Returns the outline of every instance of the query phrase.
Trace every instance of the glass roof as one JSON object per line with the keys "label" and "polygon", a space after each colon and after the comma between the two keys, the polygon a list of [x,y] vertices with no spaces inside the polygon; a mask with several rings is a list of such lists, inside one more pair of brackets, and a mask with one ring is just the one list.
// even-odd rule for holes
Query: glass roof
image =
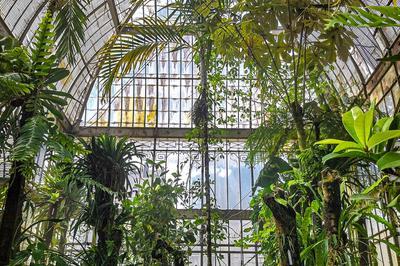
{"label": "glass roof", "polygon": [[[107,40],[116,30],[121,22],[137,17],[154,12],[154,4],[161,6],[166,4],[168,0],[158,0],[149,4],[135,14],[130,10],[131,6],[130,0],[92,0],[86,11],[89,17],[88,26],[86,32],[86,40],[82,47],[82,52],[77,56],[77,65],[73,67],[69,78],[58,84],[59,89],[71,93],[76,100],[71,100],[69,104],[64,111],[70,125],[78,125],[85,121],[90,123],[90,119],[84,117],[86,104],[90,98],[92,88],[97,89],[96,80],[98,73],[97,69],[96,54]],[[379,63],[378,59],[383,57],[398,35],[399,28],[373,29],[358,28],[353,30],[355,36],[354,45],[350,51],[351,56],[345,63],[339,59],[333,68],[326,69],[326,75],[335,85],[337,90],[344,92],[351,96],[359,94]],[[48,0],[0,0],[0,15],[2,20],[15,37],[25,44],[29,44],[46,7]],[[382,1],[364,0],[365,5],[387,5],[390,1]],[[194,71],[194,76],[198,75]]]}

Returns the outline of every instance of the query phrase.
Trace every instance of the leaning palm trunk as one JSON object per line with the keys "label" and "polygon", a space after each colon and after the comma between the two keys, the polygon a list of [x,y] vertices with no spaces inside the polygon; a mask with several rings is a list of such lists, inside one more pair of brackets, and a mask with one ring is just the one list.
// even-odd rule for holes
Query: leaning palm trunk
{"label": "leaning palm trunk", "polygon": [[297,232],[296,217],[296,213],[293,208],[289,206],[285,206],[281,204],[275,200],[274,196],[270,195],[266,195],[263,199],[265,204],[268,206],[272,213],[274,218],[277,230],[277,235],[279,244],[280,256],[280,266],[298,266],[302,265],[300,258],[300,247]]}

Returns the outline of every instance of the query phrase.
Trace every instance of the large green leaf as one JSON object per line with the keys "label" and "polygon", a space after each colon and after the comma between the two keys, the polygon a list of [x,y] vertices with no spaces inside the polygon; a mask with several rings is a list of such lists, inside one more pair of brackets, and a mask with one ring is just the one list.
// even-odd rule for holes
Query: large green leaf
{"label": "large green leaf", "polygon": [[380,170],[384,170],[384,169],[400,167],[400,153],[396,152],[388,152],[380,158],[377,162],[377,166],[378,166]]}
{"label": "large green leaf", "polygon": [[323,162],[324,163],[325,163],[329,160],[331,160],[337,158],[366,158],[367,156],[367,154],[363,151],[346,151],[348,152],[338,153],[331,153],[327,155],[322,158]]}
{"label": "large green leaf", "polygon": [[365,148],[366,144],[366,137],[365,139],[366,132],[365,127],[366,129],[365,120],[365,114],[361,114],[357,116],[354,122],[354,129],[355,131],[360,144],[362,144]]}
{"label": "large green leaf", "polygon": [[356,142],[360,143],[359,139],[358,139],[354,126],[355,119],[354,121],[353,115],[351,111],[350,111],[343,114],[342,119],[343,124],[346,130],[350,135]]}
{"label": "large green leaf", "polygon": [[48,76],[46,81],[45,82],[46,85],[49,84],[55,83],[62,80],[68,76],[70,72],[66,69],[62,68],[54,68],[53,70],[52,68]]}
{"label": "large green leaf", "polygon": [[48,128],[48,123],[46,118],[38,115],[33,117],[27,121],[27,123],[22,127],[20,135],[13,150],[12,155],[13,160],[20,161],[26,161],[30,160],[34,158],[38,152],[40,148],[45,142],[47,138]]}
{"label": "large green leaf", "polygon": [[371,149],[377,145],[388,140],[400,137],[400,130],[388,130],[390,131],[380,132],[376,133],[372,135],[370,139],[368,140],[367,145],[368,149]]}
{"label": "large green leaf", "polygon": [[391,125],[394,120],[394,118],[392,117],[385,117],[380,119],[375,123],[374,127],[374,131],[377,132],[383,132],[389,130]]}
{"label": "large green leaf", "polygon": [[336,147],[333,152],[336,153],[340,152],[344,150],[353,149],[358,149],[362,150],[363,148],[364,147],[355,142],[353,142],[345,141],[336,146]]}
{"label": "large green leaf", "polygon": [[364,126],[365,140],[368,140],[370,136],[372,130],[374,117],[374,110],[375,112],[374,104],[372,104],[370,108],[366,113],[365,111],[364,118]]}

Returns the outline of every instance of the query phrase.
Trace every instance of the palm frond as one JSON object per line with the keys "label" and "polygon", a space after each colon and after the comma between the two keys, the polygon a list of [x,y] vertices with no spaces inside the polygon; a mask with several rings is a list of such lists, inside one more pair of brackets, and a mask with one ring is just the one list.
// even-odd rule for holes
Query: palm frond
{"label": "palm frond", "polygon": [[388,27],[396,27],[400,26],[400,7],[394,6],[369,6],[365,8],[353,7],[351,13],[347,12],[341,12],[336,14],[333,18],[329,19],[325,29],[330,29],[339,26],[364,27],[375,27],[379,28]]}
{"label": "palm frond", "polygon": [[169,44],[178,46],[188,45],[183,38],[183,33],[180,28],[168,24],[164,21],[152,18],[144,18],[140,23],[134,24],[127,24],[123,27],[127,29],[123,33],[112,36],[100,52],[100,56],[99,60],[101,69],[100,74],[101,80],[104,86],[103,91],[103,99],[111,91],[112,82],[120,77],[125,75],[130,72],[136,70],[146,62],[156,50],[160,51],[166,48]]}
{"label": "palm frond", "polygon": [[82,44],[85,40],[85,32],[87,21],[87,17],[85,13],[86,7],[90,2],[89,0],[66,0],[60,8],[55,19],[55,39],[57,40],[56,53],[59,58],[67,57],[66,58],[69,64],[75,64],[75,56],[80,53]]}

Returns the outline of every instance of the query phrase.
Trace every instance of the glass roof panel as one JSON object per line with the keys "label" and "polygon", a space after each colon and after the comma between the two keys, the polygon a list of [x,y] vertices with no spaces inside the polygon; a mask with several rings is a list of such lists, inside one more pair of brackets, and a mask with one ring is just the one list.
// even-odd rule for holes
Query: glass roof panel
{"label": "glass roof panel", "polygon": [[[148,15],[154,14],[154,3],[158,7],[166,5],[166,0],[151,1],[149,4],[132,14],[130,0],[92,0],[86,11],[89,16],[88,27],[86,31],[86,41],[83,45],[81,54],[77,55],[77,66],[73,67],[71,75],[66,81],[61,82],[57,85],[61,90],[70,92],[76,99],[71,101],[64,111],[71,124],[79,124],[86,104],[90,97],[91,88],[96,84],[95,80],[98,73],[97,69],[96,54],[106,41],[116,30],[115,22],[125,21],[132,15],[132,20]],[[325,69],[332,80],[337,80],[343,84],[347,84],[345,87],[349,94],[358,93],[362,88],[353,86],[365,83],[371,75],[378,64],[378,60],[386,53],[387,49],[395,40],[399,32],[399,28],[388,28],[382,30],[370,29],[352,29],[355,37],[355,43],[351,53],[353,58],[345,62],[338,61],[334,69]],[[3,19],[15,37],[19,38],[24,44],[29,44],[42,14],[46,7],[47,1],[25,0],[0,0],[0,14]],[[158,77],[160,78],[159,85],[164,88],[169,88],[169,93],[174,93],[174,87],[178,85],[174,79],[174,75],[182,75],[183,79],[179,83],[179,88],[191,87],[196,86],[185,79],[185,75],[196,77],[197,73],[195,68],[190,65],[181,66],[176,64],[180,57],[189,58],[187,55],[171,54],[162,53],[158,61],[159,69]],[[188,112],[189,100],[179,100],[181,109],[177,110],[177,103],[170,102],[174,97],[170,97],[168,102],[160,97],[158,105],[163,106],[168,106],[168,110],[177,112],[168,114],[161,114],[159,118],[162,123],[169,123],[171,115],[185,124],[190,123],[182,117],[182,112]],[[386,5],[391,1],[364,0],[365,5]],[[157,12],[158,17],[167,15],[167,9]],[[151,69],[155,67],[155,61],[147,68]],[[235,116],[232,110],[227,109],[228,114]],[[233,125],[230,127],[240,127],[240,125]],[[113,16],[115,10],[118,17]],[[250,122],[241,121],[245,124]],[[120,106],[124,105],[121,101]],[[124,123],[121,119],[120,123]]]}

